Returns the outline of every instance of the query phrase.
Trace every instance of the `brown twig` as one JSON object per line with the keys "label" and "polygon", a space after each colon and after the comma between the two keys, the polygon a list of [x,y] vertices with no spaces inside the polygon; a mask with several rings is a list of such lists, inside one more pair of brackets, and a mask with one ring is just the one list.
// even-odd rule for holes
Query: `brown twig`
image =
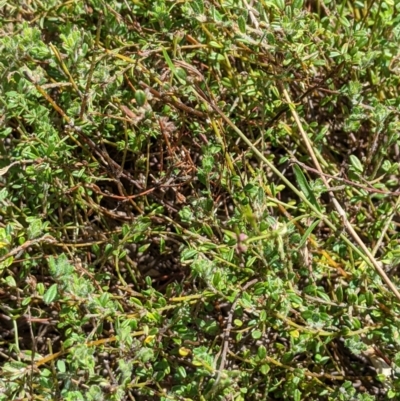
{"label": "brown twig", "polygon": [[2,262],[8,258],[15,255],[18,255],[19,253],[24,251],[31,246],[42,242],[47,243],[55,243],[57,242],[55,238],[48,234],[46,234],[41,237],[36,239],[26,241],[25,243],[13,249],[5,255],[4,254],[1,258],[0,256],[0,262]]}
{"label": "brown twig", "polygon": [[216,389],[221,378],[222,373],[225,367],[227,354],[228,354],[228,350],[230,334],[233,326],[232,325],[233,318],[236,307],[241,295],[251,286],[258,282],[258,279],[253,279],[245,284],[240,291],[236,296],[229,313],[228,316],[226,329],[224,330],[223,341],[223,348],[219,360],[220,360],[217,377],[210,391],[212,393],[214,393]]}
{"label": "brown twig", "polygon": [[386,274],[371,252],[360,238],[347,218],[346,213],[335,197],[334,193],[331,189],[313,149],[308,136],[304,130],[302,124],[289,95],[286,89],[282,87],[282,91],[285,98],[290,107],[291,113],[295,120],[313,163],[318,171],[323,182],[328,191],[331,201],[339,215],[347,231],[354,240],[359,246],[367,257],[370,262],[382,279],[400,302],[400,292]]}
{"label": "brown twig", "polygon": [[400,192],[385,191],[377,189],[372,187],[368,187],[364,185],[344,178],[335,176],[318,171],[318,170],[308,166],[294,158],[291,158],[292,162],[297,164],[306,170],[313,172],[319,175],[320,176],[324,176],[328,178],[331,178],[335,180],[340,181],[355,187],[365,190],[369,192],[381,194],[389,196],[400,196]]}
{"label": "brown twig", "polygon": [[203,119],[205,119],[208,117],[207,114],[192,108],[186,105],[178,100],[173,99],[171,95],[169,94],[163,94],[160,92],[154,89],[145,83],[143,82],[139,82],[139,83],[144,89],[148,89],[151,94],[157,98],[171,104],[177,108],[189,114],[192,114]]}

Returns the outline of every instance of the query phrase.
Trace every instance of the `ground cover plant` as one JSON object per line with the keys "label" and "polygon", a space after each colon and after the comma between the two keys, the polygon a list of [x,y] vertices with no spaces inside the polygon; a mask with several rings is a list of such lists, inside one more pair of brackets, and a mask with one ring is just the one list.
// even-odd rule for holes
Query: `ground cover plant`
{"label": "ground cover plant", "polygon": [[394,1],[303,1],[299,0],[85,1],[1,1],[0,64],[0,400],[384,400],[400,398],[399,278],[399,138],[400,6]]}

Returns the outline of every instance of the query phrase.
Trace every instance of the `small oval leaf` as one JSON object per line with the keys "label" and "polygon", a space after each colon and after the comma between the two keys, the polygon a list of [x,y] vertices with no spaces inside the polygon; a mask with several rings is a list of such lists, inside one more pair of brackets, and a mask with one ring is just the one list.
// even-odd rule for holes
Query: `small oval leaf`
{"label": "small oval leaf", "polygon": [[43,300],[46,304],[50,304],[51,303],[56,299],[58,292],[58,285],[56,284],[54,284],[48,288],[46,292],[43,296]]}
{"label": "small oval leaf", "polygon": [[364,169],[364,167],[359,159],[354,155],[350,155],[350,162],[352,166],[357,172],[362,173]]}
{"label": "small oval leaf", "polygon": [[321,212],[321,208],[315,197],[315,196],[303,172],[302,171],[299,166],[295,165],[294,164],[293,169],[296,179],[296,180],[301,190],[309,202],[310,203],[320,212]]}
{"label": "small oval leaf", "polygon": [[144,91],[142,90],[136,90],[135,94],[135,98],[137,105],[141,107],[142,106],[146,103],[146,95]]}

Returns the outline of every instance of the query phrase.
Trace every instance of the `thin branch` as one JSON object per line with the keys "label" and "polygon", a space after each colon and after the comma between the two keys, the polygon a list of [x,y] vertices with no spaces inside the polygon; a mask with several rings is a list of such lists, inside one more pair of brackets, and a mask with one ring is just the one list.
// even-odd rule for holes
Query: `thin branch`
{"label": "thin branch", "polygon": [[360,247],[369,260],[370,262],[382,279],[400,302],[400,293],[396,287],[386,274],[371,252],[360,238],[347,218],[347,216],[344,210],[336,198],[333,191],[332,191],[319,163],[308,136],[304,130],[301,122],[294,105],[286,89],[282,87],[283,94],[289,105],[292,114],[295,120],[311,158],[316,168],[320,174],[320,176],[329,193],[330,199],[339,215],[347,231],[354,240]]}
{"label": "thin branch", "polygon": [[223,348],[221,353],[220,360],[217,377],[210,391],[211,394],[215,392],[220,381],[222,373],[225,367],[226,361],[226,357],[228,353],[230,334],[232,327],[233,318],[236,307],[242,293],[257,282],[258,282],[258,279],[253,279],[245,284],[240,291],[236,296],[228,315],[227,324],[223,337]]}
{"label": "thin branch", "polygon": [[[221,110],[216,104],[212,103],[202,96],[197,91],[197,95],[210,105],[213,109],[239,136],[252,150],[256,156],[268,166],[274,174],[276,174],[285,184],[289,188],[314,212],[317,217],[324,221],[327,226],[333,230],[337,230],[335,224],[329,220],[329,218],[319,211],[296,186],[281,173],[257,148],[248,138]],[[400,302],[400,293],[381,267],[372,254],[365,245],[355,231],[347,219],[346,213],[333,195],[331,190],[331,200],[343,221],[347,230],[360,247],[361,250],[348,238],[344,234],[340,234],[340,238],[349,246],[366,262],[376,270],[383,280]],[[299,126],[308,148],[312,152],[314,164],[322,175],[322,170],[311,147],[307,136],[302,127],[301,123],[288,94],[284,88],[284,93],[287,98],[292,114],[295,116],[296,122]],[[330,189],[326,179],[326,189]],[[325,178],[323,175],[320,176]]]}

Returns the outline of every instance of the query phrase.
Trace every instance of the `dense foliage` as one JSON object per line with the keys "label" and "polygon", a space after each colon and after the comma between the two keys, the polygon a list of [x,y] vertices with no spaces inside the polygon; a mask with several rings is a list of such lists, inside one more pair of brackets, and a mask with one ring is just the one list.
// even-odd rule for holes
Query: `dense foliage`
{"label": "dense foliage", "polygon": [[0,72],[0,400],[375,400],[400,399],[400,357],[398,280],[399,246],[399,140],[400,4],[392,0],[364,1],[240,0],[129,0],[45,1],[1,1]]}

